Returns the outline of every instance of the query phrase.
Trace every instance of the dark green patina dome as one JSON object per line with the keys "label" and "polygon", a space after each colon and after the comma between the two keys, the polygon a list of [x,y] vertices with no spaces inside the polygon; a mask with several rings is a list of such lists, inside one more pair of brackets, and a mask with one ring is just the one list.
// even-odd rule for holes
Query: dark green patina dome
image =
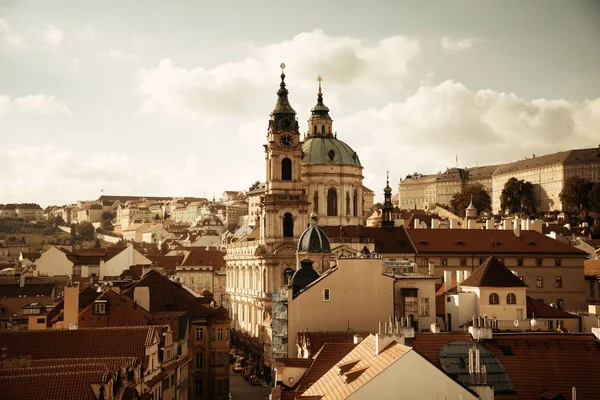
{"label": "dark green patina dome", "polygon": [[328,164],[361,166],[358,154],[348,145],[342,141],[332,136],[315,136],[306,139],[302,146],[302,165]]}
{"label": "dark green patina dome", "polygon": [[302,253],[306,252],[311,253],[328,253],[331,251],[329,239],[328,238],[324,231],[317,226],[317,215],[313,212],[310,216],[311,220],[310,226],[302,233],[298,242],[297,251]]}

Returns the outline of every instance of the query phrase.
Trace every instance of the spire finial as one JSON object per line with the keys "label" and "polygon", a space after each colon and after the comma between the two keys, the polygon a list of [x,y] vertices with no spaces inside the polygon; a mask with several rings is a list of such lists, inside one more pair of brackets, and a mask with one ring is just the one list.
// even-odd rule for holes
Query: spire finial
{"label": "spire finial", "polygon": [[284,81],[285,77],[285,75],[284,70],[286,66],[285,63],[282,62],[280,65],[281,71],[281,75],[280,75],[282,82],[281,81],[281,86],[284,87],[285,85]]}
{"label": "spire finial", "polygon": [[386,173],[386,183],[388,187],[389,185],[389,170],[387,170]]}
{"label": "spire finial", "polygon": [[322,76],[320,75],[318,75],[317,81],[319,86],[318,89],[319,96],[320,95],[322,95],[321,83],[323,80]]}

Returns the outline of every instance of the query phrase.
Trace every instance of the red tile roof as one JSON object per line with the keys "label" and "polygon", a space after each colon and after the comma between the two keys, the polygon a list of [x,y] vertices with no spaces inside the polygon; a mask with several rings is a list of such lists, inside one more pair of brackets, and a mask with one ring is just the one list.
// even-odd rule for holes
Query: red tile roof
{"label": "red tile roof", "polygon": [[315,382],[319,379],[351,351],[357,346],[353,343],[325,343],[317,353],[313,356],[312,363],[306,372],[295,387],[296,392],[302,393],[307,389]]}
{"label": "red tile roof", "polygon": [[527,305],[527,318],[531,318],[535,317],[540,318],[549,318],[562,320],[563,319],[577,319],[579,318],[575,315],[567,312],[557,308],[555,308],[541,301],[532,298],[528,296],[526,297]]}
{"label": "red tile roof", "polygon": [[214,271],[226,266],[225,265],[224,257],[226,253],[222,251],[218,250],[191,250],[185,257],[180,265],[183,267],[211,266]]}
{"label": "red tile roof", "polygon": [[395,227],[393,231],[387,231],[379,227],[369,227],[347,226],[341,228],[338,226],[323,226],[322,228],[330,239],[331,242],[336,242],[336,240],[347,238],[356,238],[363,239],[374,242],[376,252],[388,254],[414,254],[416,251],[408,232],[403,226]]}
{"label": "red tile roof", "polygon": [[480,287],[529,287],[514,274],[497,258],[493,256],[490,256],[461,283],[461,286]]}
{"label": "red tile roof", "polygon": [[585,260],[584,263],[584,270],[585,276],[594,277],[600,277],[600,260]]}
{"label": "red tile roof", "polygon": [[128,367],[133,367],[138,365],[142,361],[134,357],[103,357],[99,358],[73,358],[51,359],[30,360],[30,367],[34,368],[41,367],[64,366],[70,366],[94,363],[100,363],[106,365],[110,371],[116,371],[119,369],[125,369]]}
{"label": "red tile roof", "polygon": [[440,368],[438,354],[442,346],[451,341],[472,341],[472,336],[468,333],[445,333],[415,333],[415,338],[412,344],[414,350],[424,357],[436,366]]}
{"label": "red tile roof", "polygon": [[37,400],[41,398],[50,399],[89,400],[95,400],[96,397],[91,387],[91,383],[108,383],[110,380],[110,372],[104,371],[85,371],[81,372],[76,372],[54,373],[33,375],[0,377],[0,398],[4,399]]}
{"label": "red tile roof", "polygon": [[83,372],[96,371],[108,371],[113,372],[115,371],[110,371],[106,365],[100,362],[90,362],[86,363],[82,363],[74,365],[70,364],[60,365],[49,365],[41,367],[6,368],[0,368],[0,377],[34,375],[45,374],[55,374],[69,372],[75,372],[79,371]]}
{"label": "red tile roof", "polygon": [[120,327],[67,330],[52,329],[48,330],[22,331],[0,331],[0,348],[6,348],[6,357],[25,357],[29,356],[33,359],[78,358],[88,357],[92,358],[109,357],[135,357],[140,360],[144,360],[146,343],[156,341],[157,328],[153,326],[145,326],[141,327]]}
{"label": "red tile roof", "polygon": [[276,358],[275,361],[277,363],[281,363],[285,365],[286,367],[297,368],[308,368],[312,364],[313,360],[308,358]]}
{"label": "red tile roof", "polygon": [[370,332],[364,331],[330,331],[328,332],[298,332],[297,337],[297,342],[300,343],[304,341],[311,344],[310,345],[311,356],[313,356],[322,348],[325,343],[343,343],[347,344],[354,343],[354,336],[357,335],[364,338],[370,334]]}
{"label": "red tile roof", "polygon": [[1,298],[6,297],[13,297],[28,296],[35,297],[40,296],[51,297],[54,293],[54,291],[56,284],[52,282],[50,283],[32,283],[26,281],[25,287],[20,287],[18,281],[17,283],[5,284],[4,283],[0,284],[0,302],[2,301]]}
{"label": "red tile roof", "polygon": [[176,267],[181,265],[184,257],[183,255],[167,256],[153,256],[147,255],[149,256],[145,256],[154,263],[158,264],[165,268],[165,272],[171,273],[175,273]]}
{"label": "red tile roof", "polygon": [[96,301],[105,300],[107,304],[105,310],[106,314],[94,314],[94,302],[90,304],[79,313],[79,328],[106,327],[129,326],[138,326],[149,325],[152,317],[150,313],[142,308],[134,304],[133,300],[127,296],[118,294],[111,289],[108,289],[97,298]]}
{"label": "red tile roof", "polygon": [[491,254],[493,243],[495,254],[513,254],[517,253],[534,254],[549,254],[587,257],[587,253],[563,243],[557,241],[538,232],[530,230],[520,230],[520,237],[515,236],[512,230],[447,229],[413,229],[408,232],[419,254],[435,253],[484,254]]}

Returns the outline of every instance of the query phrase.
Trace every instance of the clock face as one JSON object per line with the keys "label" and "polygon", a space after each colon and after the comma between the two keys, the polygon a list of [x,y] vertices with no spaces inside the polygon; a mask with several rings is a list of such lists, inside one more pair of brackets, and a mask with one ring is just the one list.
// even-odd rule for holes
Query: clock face
{"label": "clock face", "polygon": [[290,119],[286,118],[283,119],[279,121],[279,125],[280,129],[288,129],[291,127],[292,123]]}
{"label": "clock face", "polygon": [[280,136],[279,140],[281,145],[284,147],[288,148],[292,146],[294,142],[294,141],[293,137],[289,134],[284,134]]}

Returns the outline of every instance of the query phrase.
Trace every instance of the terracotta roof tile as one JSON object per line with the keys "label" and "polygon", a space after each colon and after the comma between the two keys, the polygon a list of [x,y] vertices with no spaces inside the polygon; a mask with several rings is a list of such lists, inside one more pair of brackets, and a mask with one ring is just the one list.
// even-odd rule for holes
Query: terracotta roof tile
{"label": "terracotta roof tile", "polygon": [[297,337],[297,341],[306,341],[310,343],[310,347],[311,355],[315,355],[323,346],[326,343],[334,344],[335,343],[353,344],[355,335],[363,337],[369,336],[370,332],[364,331],[329,331],[327,332],[298,332]]}
{"label": "terracotta roof tile", "polygon": [[332,368],[351,351],[358,345],[351,343],[325,343],[317,353],[313,356],[312,363],[309,368],[298,383],[296,387],[297,392],[302,393],[323,376],[326,372]]}
{"label": "terracotta roof tile", "polygon": [[147,255],[149,256],[145,256],[152,261],[152,262],[164,267],[166,272],[171,273],[175,273],[176,267],[181,265],[184,257],[183,255],[167,256],[153,256]]}
{"label": "terracotta roof tile", "polygon": [[79,313],[79,328],[105,327],[130,326],[138,326],[149,325],[151,320],[152,316],[148,311],[136,305],[131,298],[118,294],[111,289],[108,289],[97,298],[96,301],[105,300],[107,304],[105,310],[105,314],[94,314],[94,302],[90,304]]}
{"label": "terracotta roof tile", "polygon": [[541,301],[536,300],[528,296],[526,297],[527,305],[527,318],[531,318],[535,317],[540,318],[567,319],[577,319],[579,318],[575,315],[551,306]]}
{"label": "terracotta roof tile", "polygon": [[106,365],[110,371],[116,371],[119,369],[124,369],[138,365],[142,361],[134,357],[103,357],[99,358],[76,358],[48,359],[30,360],[30,367],[35,368],[39,367],[66,366],[73,366],[94,363],[100,363]]}
{"label": "terracotta roof tile", "polygon": [[379,227],[369,227],[347,226],[341,228],[338,226],[323,226],[322,228],[330,239],[331,242],[336,242],[336,238],[363,238],[374,242],[376,252],[390,254],[414,254],[416,251],[408,232],[403,226],[395,227],[393,231],[387,231]]}
{"label": "terracotta roof tile", "polygon": [[415,333],[415,338],[412,344],[414,350],[424,357],[433,364],[439,368],[440,366],[438,354],[442,346],[451,341],[468,341],[472,340],[472,336],[468,333],[461,332],[461,333],[445,333]]}
{"label": "terracotta roof tile", "polygon": [[13,376],[39,375],[40,374],[55,374],[69,372],[75,372],[79,371],[83,372],[98,371],[104,371],[111,372],[106,365],[100,362],[96,362],[94,363],[82,363],[74,365],[67,364],[63,365],[49,365],[41,367],[8,368],[0,368],[0,377]]}
{"label": "terracotta roof tile", "polygon": [[469,277],[462,282],[460,286],[479,287],[529,287],[515,275],[497,258],[492,255],[477,268],[473,271]]}

